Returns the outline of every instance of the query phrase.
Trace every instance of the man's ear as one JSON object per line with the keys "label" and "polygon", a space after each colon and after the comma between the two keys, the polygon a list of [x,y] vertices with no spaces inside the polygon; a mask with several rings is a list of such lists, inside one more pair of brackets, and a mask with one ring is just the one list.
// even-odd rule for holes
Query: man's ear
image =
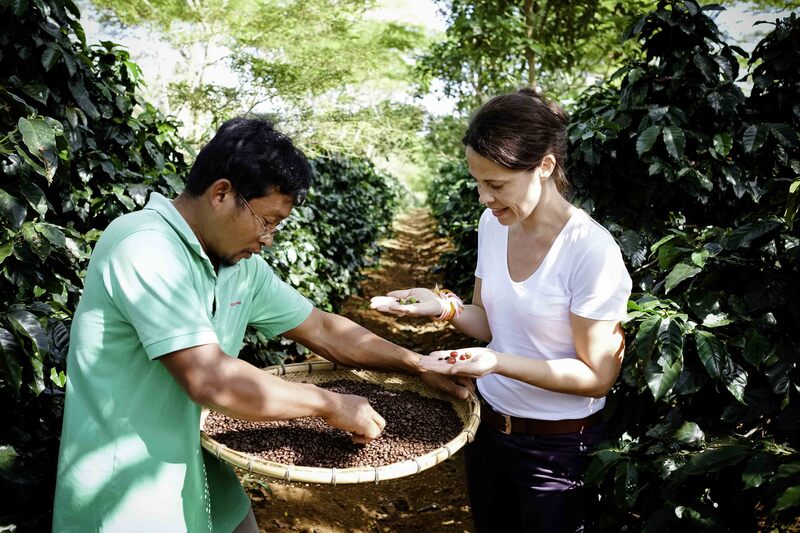
{"label": "man's ear", "polygon": [[551,154],[547,154],[542,160],[540,164],[540,175],[542,180],[548,179],[553,173],[556,167],[556,162],[555,157]]}
{"label": "man's ear", "polygon": [[234,189],[229,180],[225,179],[218,179],[210,185],[207,190],[212,204],[220,204],[224,202],[226,195],[235,194]]}

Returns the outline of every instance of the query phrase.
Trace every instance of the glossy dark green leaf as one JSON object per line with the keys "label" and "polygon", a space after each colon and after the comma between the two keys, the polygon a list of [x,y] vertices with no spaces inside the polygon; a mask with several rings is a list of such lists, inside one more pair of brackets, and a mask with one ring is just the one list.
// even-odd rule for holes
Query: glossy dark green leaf
{"label": "glossy dark green leaf", "polygon": [[51,249],[49,242],[38,232],[36,230],[33,223],[25,223],[22,227],[22,235],[24,239],[28,244],[33,252],[43,261],[49,256]]}
{"label": "glossy dark green leaf", "polygon": [[60,51],[58,47],[50,45],[46,48],[42,55],[41,61],[45,71],[49,71],[56,64],[58,60],[60,55]]}
{"label": "glossy dark green leaf", "polygon": [[43,223],[35,223],[34,227],[38,233],[39,233],[52,245],[56,247],[63,247],[65,244],[65,235],[59,228],[51,224]]}
{"label": "glossy dark green leaf", "polygon": [[28,385],[31,391],[37,396],[43,392],[45,388],[44,366],[43,361],[36,357],[31,357],[30,362],[32,370],[32,378]]}
{"label": "glossy dark green leaf", "polygon": [[724,156],[728,155],[733,145],[733,139],[729,133],[719,133],[714,135],[713,139],[713,143],[714,149],[719,155]]}
{"label": "glossy dark green leaf", "polygon": [[756,125],[750,125],[745,131],[743,135],[742,142],[746,152],[752,152],[758,150],[763,144],[767,137],[767,129]]}
{"label": "glossy dark green leaf", "polygon": [[724,366],[721,370],[721,380],[725,386],[738,402],[745,404],[745,390],[748,380],[748,373],[738,362],[729,356],[724,362]]}
{"label": "glossy dark green leaf", "polygon": [[0,188],[0,214],[7,220],[8,220],[14,229],[19,229],[27,216],[27,208],[23,202]]}
{"label": "glossy dark green leaf", "polygon": [[614,481],[614,491],[616,500],[625,508],[631,508],[635,503],[639,493],[638,476],[638,472],[635,465],[630,461],[625,461],[618,465],[615,470]]}
{"label": "glossy dark green leaf", "polygon": [[41,215],[46,215],[48,208],[48,204],[44,193],[36,184],[31,181],[26,181],[20,184],[20,189],[23,195],[31,206]]}
{"label": "glossy dark green leaf", "polygon": [[697,445],[702,444],[705,440],[705,434],[697,424],[693,422],[686,421],[675,431],[674,438],[678,443],[686,445]]}
{"label": "glossy dark green leaf", "polygon": [[41,359],[49,350],[49,339],[44,329],[34,315],[28,311],[20,309],[13,309],[8,312],[7,316],[12,325],[20,332],[28,336],[34,343],[36,347],[36,358]]}
{"label": "glossy dark green leaf", "polygon": [[4,328],[0,328],[0,367],[6,379],[13,385],[18,393],[22,383],[22,358],[24,355],[16,339],[13,334]]}
{"label": "glossy dark green leaf", "polygon": [[670,272],[665,279],[665,293],[668,293],[683,281],[693,277],[702,271],[702,268],[690,263],[677,263]]}
{"label": "glossy dark green leaf", "polygon": [[745,224],[735,229],[728,234],[725,239],[724,246],[729,249],[745,248],[750,246],[753,241],[778,229],[782,224],[776,220],[758,220],[760,221]]}
{"label": "glossy dark green leaf", "polygon": [[0,472],[4,471],[8,471],[13,465],[16,459],[19,455],[13,446],[8,445],[0,445]]}
{"label": "glossy dark green leaf", "polygon": [[100,114],[93,102],[92,102],[84,85],[83,79],[79,77],[74,78],[69,80],[68,86],[70,91],[81,109],[90,119],[97,120],[100,118]]}
{"label": "glossy dark green leaf", "polygon": [[661,130],[660,126],[651,126],[639,134],[636,143],[636,148],[637,152],[640,156],[650,151],[657,140]]}
{"label": "glossy dark green leaf", "polygon": [[14,241],[8,241],[4,243],[0,243],[0,265],[8,257],[12,255],[14,246]]}
{"label": "glossy dark green leaf", "polygon": [[645,361],[649,360],[655,346],[656,341],[659,329],[662,319],[660,316],[652,316],[641,323],[635,337],[636,352],[639,359]]}
{"label": "glossy dark green leaf", "polygon": [[660,322],[657,340],[657,357],[646,367],[645,372],[649,388],[655,400],[659,400],[671,391],[678,379],[683,368],[683,329],[676,320],[665,318]]}
{"label": "glossy dark green leaf", "polygon": [[54,128],[41,118],[36,118],[29,120],[21,117],[18,122],[19,130],[23,137],[24,142],[31,154],[39,160],[45,172],[43,174],[50,183],[55,175],[58,163],[58,159]]}
{"label": "glossy dark green leaf", "polygon": [[687,466],[687,471],[691,474],[702,474],[718,472],[723,469],[737,464],[747,458],[751,453],[748,447],[736,445],[723,445],[721,446],[707,449],[693,456],[690,460]]}
{"label": "glossy dark green leaf", "polygon": [[770,465],[773,461],[768,454],[761,453],[756,453],[748,462],[742,473],[743,489],[756,488],[761,486],[769,477]]}
{"label": "glossy dark green leaf", "polygon": [[800,507],[800,484],[786,488],[778,498],[775,505],[772,509],[772,513],[781,513],[790,509]]}
{"label": "glossy dark green leaf", "polygon": [[683,158],[686,141],[684,131],[680,127],[674,126],[667,126],[663,128],[663,138],[668,152],[674,159],[679,160]]}
{"label": "glossy dark green leaf", "polygon": [[697,351],[701,361],[711,377],[716,379],[720,378],[722,370],[728,357],[727,351],[724,345],[718,340],[714,334],[709,332],[697,329],[694,333],[696,343]]}

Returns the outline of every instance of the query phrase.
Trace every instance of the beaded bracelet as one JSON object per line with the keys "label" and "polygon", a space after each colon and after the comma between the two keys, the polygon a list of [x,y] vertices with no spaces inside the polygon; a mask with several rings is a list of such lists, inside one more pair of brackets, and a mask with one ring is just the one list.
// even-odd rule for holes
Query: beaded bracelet
{"label": "beaded bracelet", "polygon": [[455,294],[451,291],[446,289],[441,289],[437,286],[433,289],[433,293],[442,301],[442,311],[440,315],[432,318],[438,321],[448,321],[454,318],[459,318],[464,309],[464,305],[462,300]]}

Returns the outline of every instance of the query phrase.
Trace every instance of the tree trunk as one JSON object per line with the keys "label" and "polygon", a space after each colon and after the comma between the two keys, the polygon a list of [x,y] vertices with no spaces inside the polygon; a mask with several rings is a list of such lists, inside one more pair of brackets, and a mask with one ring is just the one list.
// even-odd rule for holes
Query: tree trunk
{"label": "tree trunk", "polygon": [[536,89],[536,78],[535,55],[532,45],[534,26],[534,5],[533,0],[525,0],[524,5],[524,11],[526,26],[526,33],[527,41],[525,47],[525,55],[528,68],[528,77],[527,84],[529,88]]}

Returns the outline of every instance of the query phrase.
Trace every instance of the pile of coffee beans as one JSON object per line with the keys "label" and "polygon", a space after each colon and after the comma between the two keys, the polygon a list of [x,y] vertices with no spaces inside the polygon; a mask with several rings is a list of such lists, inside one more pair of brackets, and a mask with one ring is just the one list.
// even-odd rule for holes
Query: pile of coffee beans
{"label": "pile of coffee beans", "polygon": [[353,444],[349,433],[330,427],[319,418],[303,418],[286,421],[264,422],[252,422],[233,419],[215,412],[210,412],[204,424],[204,430],[210,437],[232,449],[278,463],[321,468],[374,467],[411,459],[439,448],[454,438],[461,431],[462,425],[450,402],[423,396],[415,392],[386,389],[376,384],[346,380],[338,380],[319,385],[334,392],[359,395],[367,398],[370,404],[386,421],[386,427],[379,438],[365,445]]}

